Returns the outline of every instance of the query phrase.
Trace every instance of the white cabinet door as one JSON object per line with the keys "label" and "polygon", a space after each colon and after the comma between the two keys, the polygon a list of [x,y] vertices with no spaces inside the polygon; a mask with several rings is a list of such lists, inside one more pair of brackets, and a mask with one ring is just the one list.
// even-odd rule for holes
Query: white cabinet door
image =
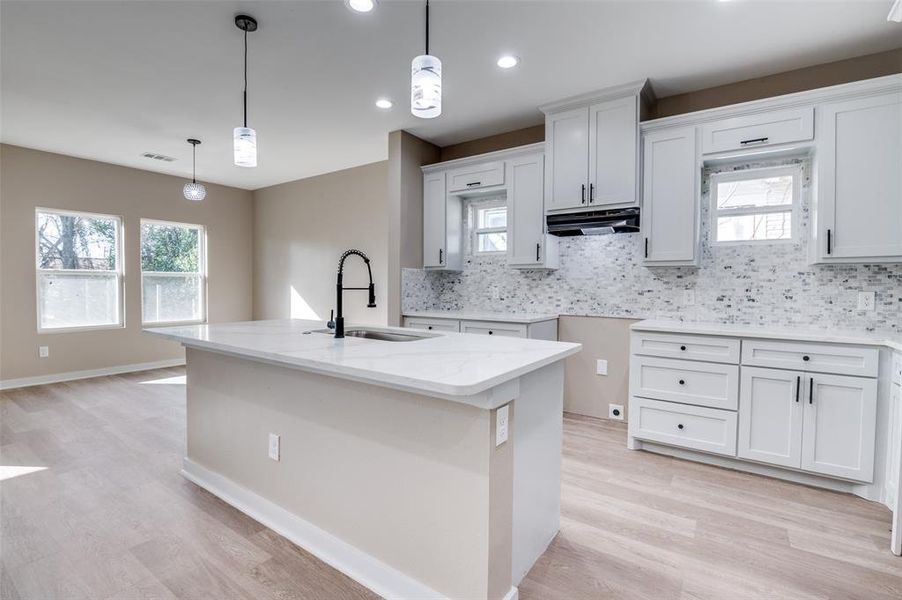
{"label": "white cabinet door", "polygon": [[637,205],[638,201],[638,97],[631,96],[590,106],[589,119],[589,182],[588,205],[601,207]]}
{"label": "white cabinet door", "polygon": [[460,332],[460,321],[449,319],[436,319],[413,317],[405,317],[403,327],[408,328],[432,331],[437,331]]}
{"label": "white cabinet door", "polygon": [[478,321],[461,321],[460,326],[460,332],[465,333],[485,335],[491,335],[503,337],[516,337],[527,338],[527,325],[523,324],[498,322]]}
{"label": "white cabinet door", "polygon": [[817,261],[855,262],[859,259],[879,259],[883,262],[902,262],[902,92],[824,105],[818,109],[820,117],[818,169],[819,223],[816,234]]}
{"label": "white cabinet door", "polygon": [[699,175],[696,135],[694,126],[650,132],[643,137],[643,211],[641,217],[643,240],[644,263],[649,266],[662,265],[697,265],[697,241],[699,201],[697,191],[697,182]]}
{"label": "white cabinet door", "polygon": [[448,173],[448,192],[456,192],[504,185],[505,161],[494,161],[469,166],[453,170]]}
{"label": "white cabinet door", "polygon": [[768,111],[763,113],[726,119],[701,125],[702,149],[703,154],[708,154],[810,140],[814,137],[813,107]]}
{"label": "white cabinet door", "polygon": [[508,265],[520,267],[542,267],[557,268],[556,259],[557,255],[556,248],[550,248],[550,244],[557,244],[556,239],[546,241],[544,199],[544,155],[537,154],[515,158],[507,162],[508,198]]}
{"label": "white cabinet door", "polygon": [[875,444],[877,389],[877,380],[848,376],[808,374],[808,395],[804,398],[804,420],[802,440],[802,469],[810,471],[860,481],[872,482]]}
{"label": "white cabinet door", "polygon": [[548,210],[582,207],[587,206],[588,184],[589,146],[588,133],[589,107],[580,108],[548,115],[546,119],[546,198]]}
{"label": "white cabinet door", "polygon": [[741,367],[739,413],[738,457],[788,467],[799,468],[801,464],[802,429],[804,373],[752,367]]}
{"label": "white cabinet door", "polygon": [[423,211],[423,263],[425,268],[438,268],[444,266],[447,258],[446,239],[446,209],[445,172],[424,174]]}

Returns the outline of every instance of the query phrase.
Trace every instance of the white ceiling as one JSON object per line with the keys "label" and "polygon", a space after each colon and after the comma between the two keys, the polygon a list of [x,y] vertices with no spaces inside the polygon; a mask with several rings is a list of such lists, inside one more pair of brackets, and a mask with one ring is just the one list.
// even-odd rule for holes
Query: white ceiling
{"label": "white ceiling", "polygon": [[[423,48],[423,3],[382,0],[371,14],[352,13],[341,0],[312,2],[266,1],[4,1],[0,5],[0,49],[2,61],[0,138],[3,142],[188,177],[191,170],[189,136],[204,140],[198,151],[198,179],[252,189],[387,158],[388,131],[402,128],[442,146],[542,122],[537,105],[563,97],[648,77],[659,97],[902,46],[902,25],[886,22],[891,0],[810,1],[716,0],[654,2],[486,1],[432,0],[431,51],[444,61],[444,115],[426,122],[409,115],[409,63]],[[259,168],[243,169],[232,165],[231,132],[241,121],[242,35],[232,20],[241,11],[257,17],[261,28],[250,36],[249,125],[258,131]],[[521,56],[521,66],[503,73],[493,63],[505,51]],[[179,158],[175,163],[161,163],[139,156],[147,150]],[[373,105],[378,96],[391,97],[396,107],[384,112]]]}

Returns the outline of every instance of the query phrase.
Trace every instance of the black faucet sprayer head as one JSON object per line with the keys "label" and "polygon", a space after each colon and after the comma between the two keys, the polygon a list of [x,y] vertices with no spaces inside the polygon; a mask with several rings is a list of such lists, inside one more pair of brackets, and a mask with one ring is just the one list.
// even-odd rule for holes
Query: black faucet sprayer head
{"label": "black faucet sprayer head", "polygon": [[374,284],[370,283],[369,285],[368,296],[369,294],[367,308],[375,308],[376,306],[375,297]]}

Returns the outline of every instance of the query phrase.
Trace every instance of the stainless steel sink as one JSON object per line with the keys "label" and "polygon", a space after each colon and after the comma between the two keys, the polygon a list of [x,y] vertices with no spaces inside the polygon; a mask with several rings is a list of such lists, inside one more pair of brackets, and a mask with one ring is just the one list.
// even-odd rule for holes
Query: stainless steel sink
{"label": "stainless steel sink", "polygon": [[[383,341],[396,342],[407,342],[430,338],[435,336],[425,334],[392,332],[360,328],[345,330],[345,337],[353,337]],[[334,330],[329,329],[312,330],[313,333],[334,334]]]}

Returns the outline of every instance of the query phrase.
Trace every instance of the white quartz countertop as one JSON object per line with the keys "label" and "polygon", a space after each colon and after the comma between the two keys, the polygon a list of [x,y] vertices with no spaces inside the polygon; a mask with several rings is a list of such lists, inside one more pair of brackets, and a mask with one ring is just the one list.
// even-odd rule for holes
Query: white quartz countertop
{"label": "white quartz countertop", "polygon": [[902,334],[896,336],[877,333],[836,329],[827,329],[823,330],[786,327],[764,327],[698,322],[686,322],[662,320],[644,320],[630,326],[632,330],[666,333],[670,332],[752,338],[760,338],[876,346],[884,346],[902,352]]}
{"label": "white quartz countertop", "polygon": [[457,311],[412,311],[408,312],[404,312],[403,316],[408,317],[432,319],[445,319],[498,322],[528,324],[558,319],[559,315],[555,314],[504,313],[500,312]]}
{"label": "white quartz countertop", "polygon": [[[193,347],[362,382],[435,396],[461,398],[475,395],[578,352],[580,344],[507,337],[451,333],[416,333],[430,336],[416,341],[394,342],[351,337],[336,340],[330,333],[304,333],[326,327],[323,322],[290,319],[208,324],[154,328],[144,331]],[[411,334],[411,329],[366,327],[370,329]],[[354,329],[355,325],[346,325],[346,330]]]}

